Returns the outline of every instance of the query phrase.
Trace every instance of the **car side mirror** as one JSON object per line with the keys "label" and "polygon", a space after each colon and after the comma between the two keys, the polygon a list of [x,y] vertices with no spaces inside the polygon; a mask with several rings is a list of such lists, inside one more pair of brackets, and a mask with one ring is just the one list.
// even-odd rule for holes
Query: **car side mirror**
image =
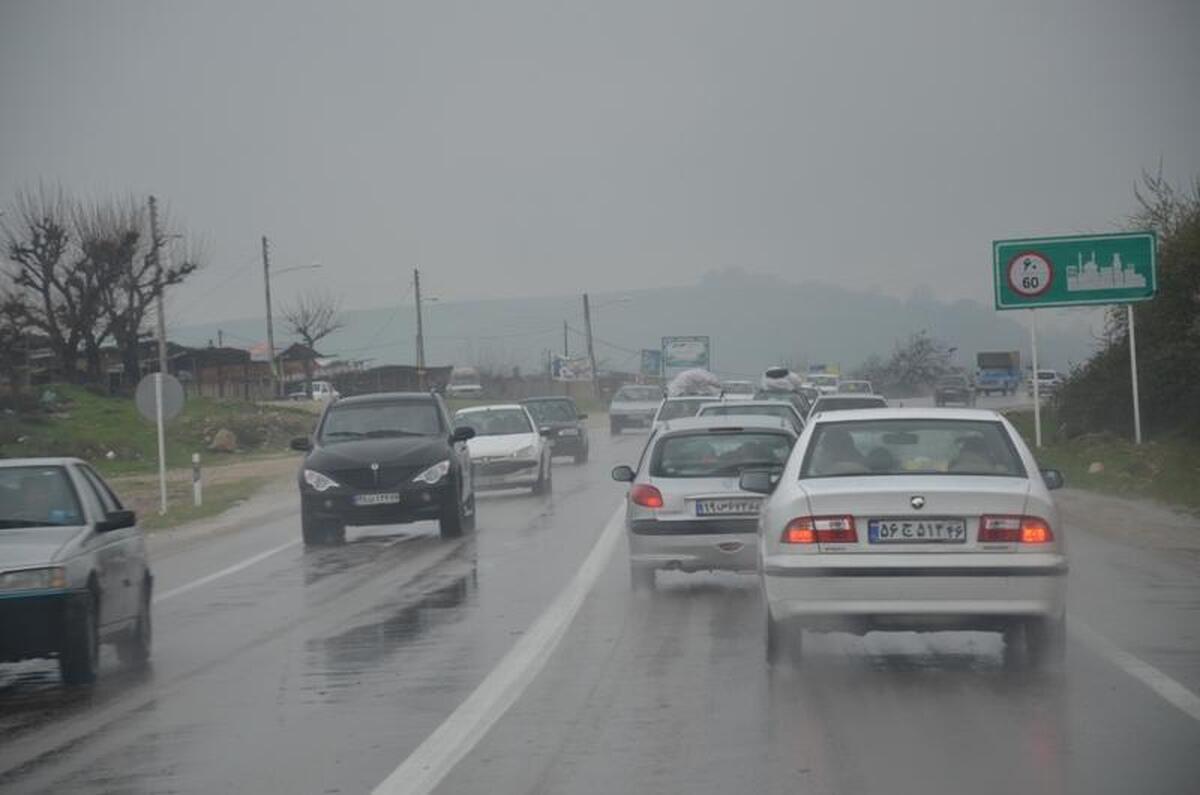
{"label": "car side mirror", "polygon": [[450,437],[452,443],[462,443],[468,441],[476,436],[476,432],[474,428],[469,426],[459,426],[454,429]]}
{"label": "car side mirror", "polygon": [[137,522],[136,513],[131,510],[118,510],[107,513],[104,519],[96,523],[95,530],[100,533],[108,532],[135,526]]}
{"label": "car side mirror", "polygon": [[312,449],[312,443],[310,437],[294,437],[290,442],[289,446],[293,451],[307,452]]}
{"label": "car side mirror", "polygon": [[584,420],[588,419],[589,414],[585,413],[580,413],[576,416],[578,420]]}
{"label": "car side mirror", "polygon": [[633,469],[626,465],[619,465],[613,469],[611,475],[613,480],[619,482],[632,482],[635,478],[635,473]]}
{"label": "car side mirror", "polygon": [[545,437],[550,437],[553,433],[552,429],[548,427],[540,427],[538,430],[540,436]]}
{"label": "car side mirror", "polygon": [[1062,489],[1065,484],[1065,480],[1061,472],[1055,469],[1041,469],[1041,475],[1047,489],[1052,490]]}
{"label": "car side mirror", "polygon": [[746,492],[766,495],[773,492],[779,480],[779,474],[765,469],[755,469],[742,472],[739,481],[739,487]]}

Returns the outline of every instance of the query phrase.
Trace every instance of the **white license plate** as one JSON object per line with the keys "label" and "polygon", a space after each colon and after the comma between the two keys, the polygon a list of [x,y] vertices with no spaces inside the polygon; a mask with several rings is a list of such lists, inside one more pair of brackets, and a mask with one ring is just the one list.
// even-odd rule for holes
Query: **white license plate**
{"label": "white license plate", "polygon": [[395,504],[401,503],[401,497],[399,493],[376,493],[374,494],[358,494],[353,497],[353,503],[360,507]]}
{"label": "white license plate", "polygon": [[899,519],[869,519],[868,524],[868,532],[869,542],[875,544],[966,543],[966,520],[953,518],[928,518],[919,520]]}
{"label": "white license plate", "polygon": [[753,516],[759,513],[761,500],[754,498],[719,498],[717,499],[700,499],[695,502],[695,511],[697,516]]}
{"label": "white license plate", "polygon": [[559,431],[559,436],[577,436],[579,432],[574,428],[567,428]]}

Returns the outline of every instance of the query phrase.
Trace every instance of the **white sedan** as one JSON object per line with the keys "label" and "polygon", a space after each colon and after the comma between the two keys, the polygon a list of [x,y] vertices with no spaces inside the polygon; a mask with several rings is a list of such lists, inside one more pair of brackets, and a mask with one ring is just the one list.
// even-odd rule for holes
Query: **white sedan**
{"label": "white sedan", "polygon": [[764,471],[744,472],[741,484],[746,491],[768,494],[759,518],[761,579],[767,604],[767,655],[771,662],[798,657],[803,630],[845,631],[860,634],[873,630],[986,630],[1003,632],[1009,655],[1024,647],[1026,661],[1035,666],[1060,664],[1065,648],[1065,593],[1067,560],[1063,530],[1050,490],[1062,486],[1062,476],[1054,470],[1040,470],[1030,450],[1007,420],[991,410],[933,409],[871,409],[820,414],[807,426],[780,477]]}
{"label": "white sedan", "polygon": [[550,431],[538,427],[525,407],[518,403],[461,409],[454,416],[455,427],[471,427],[476,435],[467,442],[472,465],[474,487],[478,490],[491,489],[531,488],[534,494],[549,493],[552,487],[551,447],[546,438]]}

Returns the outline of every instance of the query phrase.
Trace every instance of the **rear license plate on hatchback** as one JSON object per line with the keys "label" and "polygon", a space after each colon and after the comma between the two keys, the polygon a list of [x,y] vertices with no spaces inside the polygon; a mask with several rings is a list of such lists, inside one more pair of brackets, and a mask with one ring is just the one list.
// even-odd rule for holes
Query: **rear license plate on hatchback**
{"label": "rear license plate on hatchback", "polygon": [[762,500],[753,498],[718,498],[716,499],[702,499],[696,500],[695,509],[697,516],[753,516],[758,514]]}
{"label": "rear license plate on hatchback", "polygon": [[873,544],[966,543],[966,520],[957,518],[924,518],[919,520],[905,519],[869,519],[868,524],[868,541]]}
{"label": "rear license plate on hatchback", "polygon": [[353,504],[360,507],[396,504],[400,503],[401,498],[399,493],[374,493],[372,494],[358,494],[353,497]]}

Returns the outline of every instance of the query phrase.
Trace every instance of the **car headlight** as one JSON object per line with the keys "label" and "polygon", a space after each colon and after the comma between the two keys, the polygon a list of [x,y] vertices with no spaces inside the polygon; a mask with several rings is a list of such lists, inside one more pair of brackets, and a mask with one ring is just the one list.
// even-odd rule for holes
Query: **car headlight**
{"label": "car headlight", "polygon": [[0,591],[13,591],[59,589],[66,587],[66,576],[64,567],[47,567],[42,568],[11,571],[0,574]]}
{"label": "car headlight", "polygon": [[423,471],[413,478],[413,482],[421,482],[430,485],[434,485],[441,481],[449,473],[450,467],[450,460],[442,460]]}
{"label": "car headlight", "polygon": [[512,455],[513,458],[531,458],[535,457],[537,451],[535,445],[528,445],[515,451]]}
{"label": "car headlight", "polygon": [[317,492],[323,492],[340,485],[331,478],[315,470],[305,469],[303,475],[305,482]]}

